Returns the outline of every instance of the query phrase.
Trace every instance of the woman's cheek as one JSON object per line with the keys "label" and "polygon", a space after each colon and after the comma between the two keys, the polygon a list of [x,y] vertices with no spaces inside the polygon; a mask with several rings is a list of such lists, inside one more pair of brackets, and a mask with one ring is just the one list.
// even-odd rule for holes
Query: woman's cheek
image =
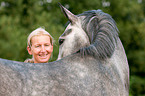
{"label": "woman's cheek", "polygon": [[34,48],[33,52],[36,54],[38,54],[40,51],[40,49],[38,48]]}

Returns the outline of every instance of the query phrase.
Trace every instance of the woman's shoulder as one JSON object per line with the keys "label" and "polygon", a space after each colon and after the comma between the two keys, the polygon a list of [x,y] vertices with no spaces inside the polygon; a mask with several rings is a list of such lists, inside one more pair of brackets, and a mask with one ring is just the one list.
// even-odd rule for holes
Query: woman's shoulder
{"label": "woman's shoulder", "polygon": [[34,63],[34,60],[29,58],[24,61],[26,63]]}

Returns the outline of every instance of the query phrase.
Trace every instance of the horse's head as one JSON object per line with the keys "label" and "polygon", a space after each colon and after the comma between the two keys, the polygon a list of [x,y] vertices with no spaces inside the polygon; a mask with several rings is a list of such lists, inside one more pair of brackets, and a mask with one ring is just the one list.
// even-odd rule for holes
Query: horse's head
{"label": "horse's head", "polygon": [[95,10],[87,11],[81,14],[77,15],[75,15],[68,10],[60,4],[61,9],[65,16],[69,21],[68,25],[65,30],[63,34],[59,37],[59,43],[60,45],[58,59],[62,59],[61,58],[76,52],[78,51],[79,52],[83,55],[92,55],[96,58],[103,59],[110,57],[111,57],[115,49],[114,50],[118,36],[118,30],[116,26],[115,22],[110,15],[105,13],[100,10]]}
{"label": "horse's head", "polygon": [[60,44],[59,50],[59,54],[58,59],[62,59],[61,58],[71,54],[78,51],[81,48],[85,46],[87,46],[91,43],[89,43],[89,39],[88,37],[82,28],[81,22],[83,18],[84,17],[79,17],[73,14],[68,10],[61,5],[60,5],[62,10],[64,14],[68,19],[69,21],[68,25],[65,30],[63,34],[59,37],[59,46]]}

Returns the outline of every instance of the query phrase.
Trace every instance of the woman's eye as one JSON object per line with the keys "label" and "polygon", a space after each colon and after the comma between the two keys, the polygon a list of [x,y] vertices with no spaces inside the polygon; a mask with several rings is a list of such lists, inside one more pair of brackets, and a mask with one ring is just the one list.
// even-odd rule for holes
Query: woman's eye
{"label": "woman's eye", "polygon": [[64,41],[64,39],[59,39],[59,45],[61,45]]}
{"label": "woman's eye", "polygon": [[34,47],[36,47],[37,48],[41,46],[39,45],[38,45]]}
{"label": "woman's eye", "polygon": [[50,45],[46,45],[44,46],[48,46]]}

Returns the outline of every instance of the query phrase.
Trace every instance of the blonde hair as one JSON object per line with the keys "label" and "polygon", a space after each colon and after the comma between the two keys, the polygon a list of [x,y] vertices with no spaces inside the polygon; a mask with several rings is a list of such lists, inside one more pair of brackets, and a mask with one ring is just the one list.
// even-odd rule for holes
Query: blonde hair
{"label": "blonde hair", "polygon": [[28,45],[31,49],[32,43],[31,41],[32,37],[42,35],[46,35],[50,37],[50,42],[53,46],[54,41],[53,37],[43,28],[39,27],[41,28],[38,28],[31,32],[28,37],[27,42],[27,47]]}

